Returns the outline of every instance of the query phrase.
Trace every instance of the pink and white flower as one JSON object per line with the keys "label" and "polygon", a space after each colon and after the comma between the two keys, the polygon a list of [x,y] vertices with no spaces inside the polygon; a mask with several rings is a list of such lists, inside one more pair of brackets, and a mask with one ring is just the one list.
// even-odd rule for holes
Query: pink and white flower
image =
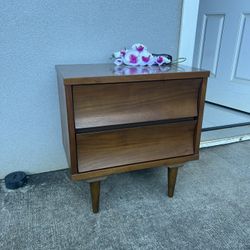
{"label": "pink and white flower", "polygon": [[152,54],[145,50],[146,51],[141,52],[139,55],[139,65],[145,66],[148,65],[152,65],[154,62],[154,58]]}
{"label": "pink and white flower", "polygon": [[121,50],[113,53],[113,55],[116,59],[119,58],[124,57],[126,53],[126,50],[124,49]]}
{"label": "pink and white flower", "polygon": [[137,51],[131,50],[127,50],[125,56],[124,55],[123,60],[124,64],[129,65],[138,65],[139,63],[139,52]]}
{"label": "pink and white flower", "polygon": [[155,56],[147,50],[146,46],[142,44],[138,43],[133,45],[131,49],[128,50],[126,49],[121,50],[113,53],[113,55],[115,59],[114,63],[117,65],[121,65],[123,64],[131,66],[139,66],[137,65],[146,66],[157,65],[159,66],[170,63],[172,62],[165,56]]}
{"label": "pink and white flower", "polygon": [[164,64],[166,64],[170,63],[170,61],[167,57],[161,56],[157,56],[155,59],[155,63],[160,66]]}
{"label": "pink and white flower", "polygon": [[159,65],[162,65],[164,63],[164,59],[163,56],[158,56],[155,58],[155,62]]}
{"label": "pink and white flower", "polygon": [[148,49],[142,44],[138,43],[133,45],[132,44],[132,49],[138,51],[138,52],[142,52]]}

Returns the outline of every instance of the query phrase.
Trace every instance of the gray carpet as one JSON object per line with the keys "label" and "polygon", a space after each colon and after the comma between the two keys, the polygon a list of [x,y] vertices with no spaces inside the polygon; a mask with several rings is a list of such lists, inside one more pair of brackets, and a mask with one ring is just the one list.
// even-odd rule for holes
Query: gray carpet
{"label": "gray carpet", "polygon": [[166,171],[165,167],[112,176],[102,183],[101,190],[100,214],[91,214],[89,187],[86,182],[74,182],[70,180],[66,170],[30,176],[29,185],[16,191],[9,191],[4,188],[4,182],[1,183],[0,198],[0,250],[15,249],[92,249],[213,249],[250,249],[250,141],[240,143],[206,149],[202,149],[200,161],[193,162],[180,169],[177,181],[175,196],[171,199],[166,196]]}

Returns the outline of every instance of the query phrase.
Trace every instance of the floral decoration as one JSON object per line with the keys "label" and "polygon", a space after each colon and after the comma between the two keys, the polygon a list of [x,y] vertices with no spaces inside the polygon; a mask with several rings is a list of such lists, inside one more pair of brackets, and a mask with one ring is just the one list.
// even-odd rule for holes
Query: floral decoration
{"label": "floral decoration", "polygon": [[113,56],[115,59],[114,63],[119,66],[123,64],[131,66],[139,66],[137,65],[145,66],[158,65],[160,66],[164,64],[170,64],[171,60],[166,56],[162,55],[157,55],[150,53],[145,45],[139,43],[135,43],[131,48],[132,49],[123,49],[119,51],[113,53]]}

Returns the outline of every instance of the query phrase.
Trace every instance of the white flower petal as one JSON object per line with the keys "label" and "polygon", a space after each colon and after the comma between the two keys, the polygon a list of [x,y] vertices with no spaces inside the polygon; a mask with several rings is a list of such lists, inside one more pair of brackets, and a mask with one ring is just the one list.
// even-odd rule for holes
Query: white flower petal
{"label": "white flower petal", "polygon": [[132,49],[135,50],[136,50],[141,47],[143,47],[143,50],[141,51],[147,50],[146,46],[140,43],[135,43],[137,44],[132,45]]}
{"label": "white flower petal", "polygon": [[164,57],[164,62],[167,64],[171,62],[167,57]]}

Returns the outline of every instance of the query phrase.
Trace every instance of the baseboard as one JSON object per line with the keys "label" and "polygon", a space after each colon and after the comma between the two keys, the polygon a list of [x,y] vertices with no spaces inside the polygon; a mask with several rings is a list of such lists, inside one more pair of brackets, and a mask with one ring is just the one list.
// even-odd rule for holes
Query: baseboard
{"label": "baseboard", "polygon": [[236,136],[228,138],[216,139],[208,141],[204,141],[200,143],[200,148],[212,147],[213,146],[224,145],[232,143],[239,142],[243,141],[250,140],[250,134],[248,135]]}

